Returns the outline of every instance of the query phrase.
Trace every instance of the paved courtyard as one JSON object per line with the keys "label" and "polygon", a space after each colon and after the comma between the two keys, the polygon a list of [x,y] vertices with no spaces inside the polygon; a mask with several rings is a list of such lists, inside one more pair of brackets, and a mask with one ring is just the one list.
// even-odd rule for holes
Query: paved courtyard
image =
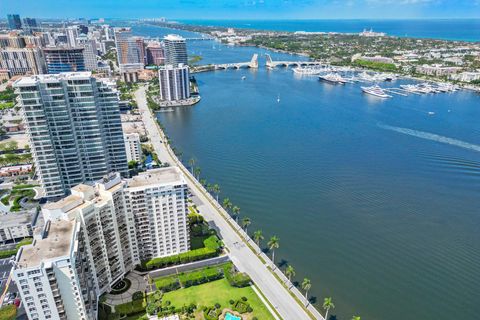
{"label": "paved courtyard", "polygon": [[131,285],[129,289],[125,292],[121,294],[106,294],[106,303],[112,305],[117,305],[132,301],[132,296],[134,292],[140,291],[144,292],[147,287],[147,282],[144,277],[144,276],[139,274],[134,271],[132,271],[125,277],[131,281]]}

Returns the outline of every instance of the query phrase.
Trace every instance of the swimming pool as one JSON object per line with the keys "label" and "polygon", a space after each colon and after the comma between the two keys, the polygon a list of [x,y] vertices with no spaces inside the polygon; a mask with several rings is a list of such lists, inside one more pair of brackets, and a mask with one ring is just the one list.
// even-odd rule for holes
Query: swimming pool
{"label": "swimming pool", "polygon": [[234,316],[233,314],[227,312],[225,315],[225,318],[223,319],[228,320],[241,320],[241,317]]}

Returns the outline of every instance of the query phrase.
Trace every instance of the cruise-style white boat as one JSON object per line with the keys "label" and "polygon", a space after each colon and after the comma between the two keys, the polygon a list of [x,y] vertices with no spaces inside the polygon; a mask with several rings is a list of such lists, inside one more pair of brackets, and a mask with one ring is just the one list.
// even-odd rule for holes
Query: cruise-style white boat
{"label": "cruise-style white boat", "polygon": [[324,81],[328,83],[337,84],[342,84],[342,85],[348,82],[349,81],[336,73],[330,73],[328,74],[319,76],[319,80]]}
{"label": "cruise-style white boat", "polygon": [[298,67],[293,69],[293,72],[297,74],[304,75],[317,75],[326,70],[316,67]]}
{"label": "cruise-style white boat", "polygon": [[382,88],[377,85],[373,85],[375,86],[363,87],[361,87],[361,88],[363,92],[377,97],[384,98],[391,98],[392,96],[387,94]]}

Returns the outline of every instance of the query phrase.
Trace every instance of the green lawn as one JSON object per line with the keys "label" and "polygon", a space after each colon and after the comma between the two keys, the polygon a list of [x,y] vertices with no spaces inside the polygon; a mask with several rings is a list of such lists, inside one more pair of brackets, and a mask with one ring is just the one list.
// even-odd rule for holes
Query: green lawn
{"label": "green lawn", "polygon": [[170,301],[174,306],[179,307],[193,303],[194,303],[198,306],[212,306],[216,303],[220,303],[223,308],[230,308],[229,300],[237,300],[247,296],[248,302],[253,309],[253,315],[259,319],[266,320],[274,319],[266,307],[261,301],[251,287],[238,288],[230,286],[230,285],[226,279],[222,279],[200,285],[165,293],[162,301]]}

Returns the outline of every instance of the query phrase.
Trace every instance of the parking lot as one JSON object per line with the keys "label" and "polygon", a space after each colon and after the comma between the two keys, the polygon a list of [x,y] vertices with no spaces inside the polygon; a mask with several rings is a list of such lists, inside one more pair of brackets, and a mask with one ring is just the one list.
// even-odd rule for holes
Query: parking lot
{"label": "parking lot", "polygon": [[6,283],[8,279],[12,266],[10,262],[10,258],[5,258],[7,259],[0,259],[0,294],[2,294],[4,292]]}
{"label": "parking lot", "polygon": [[[0,295],[4,293],[9,276],[12,268],[12,264],[10,262],[10,257],[5,259],[0,259]],[[15,299],[19,298],[18,290],[14,282],[10,282],[8,289],[8,291],[5,296],[5,300],[3,301],[3,305],[10,304],[14,303]],[[21,303],[17,313],[17,319],[27,319],[22,305]]]}

